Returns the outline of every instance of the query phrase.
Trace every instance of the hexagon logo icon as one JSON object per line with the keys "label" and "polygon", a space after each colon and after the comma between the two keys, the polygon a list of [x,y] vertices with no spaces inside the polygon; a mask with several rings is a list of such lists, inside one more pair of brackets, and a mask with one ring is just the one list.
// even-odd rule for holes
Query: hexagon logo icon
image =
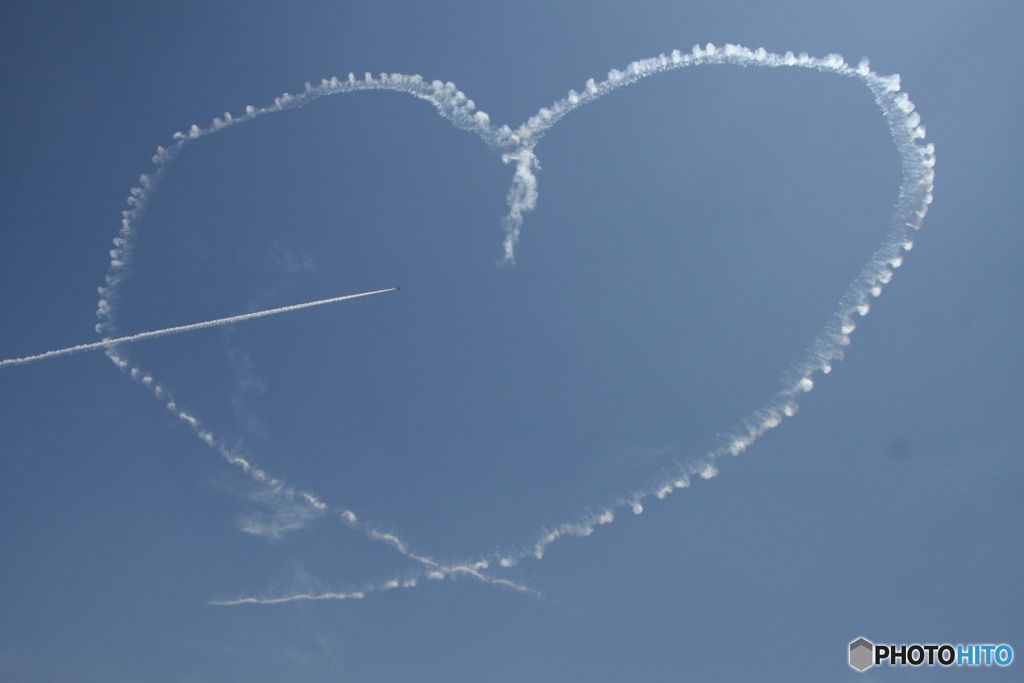
{"label": "hexagon logo icon", "polygon": [[861,637],[849,644],[849,665],[855,669],[862,672],[873,665],[873,644],[865,638]]}

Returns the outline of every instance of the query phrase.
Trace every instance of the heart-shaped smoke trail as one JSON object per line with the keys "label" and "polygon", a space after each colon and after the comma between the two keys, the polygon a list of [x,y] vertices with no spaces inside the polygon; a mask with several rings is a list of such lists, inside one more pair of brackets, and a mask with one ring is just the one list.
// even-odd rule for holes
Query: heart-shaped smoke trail
{"label": "heart-shaped smoke trail", "polygon": [[[588,80],[581,91],[570,90],[567,96],[536,114],[518,128],[492,126],[490,117],[452,84],[425,80],[418,75],[384,74],[326,80],[297,94],[284,94],[265,108],[248,107],[240,117],[226,113],[204,128],[194,125],[186,132],[175,133],[173,145],[158,148],[153,160],[155,171],[141,176],[139,186],[132,189],[100,295],[97,331],[105,337],[107,355],[119,367],[145,386],[202,440],[261,486],[260,501],[273,509],[273,520],[257,524],[249,531],[273,537],[302,526],[314,518],[332,513],[351,529],[388,546],[418,565],[420,570],[347,592],[249,597],[214,602],[223,605],[250,603],[271,604],[289,601],[360,598],[371,592],[418,585],[419,580],[464,576],[534,594],[533,590],[494,575],[528,557],[541,558],[550,544],[565,536],[588,536],[600,525],[611,523],[620,507],[640,515],[646,498],[662,499],[675,490],[689,486],[693,477],[710,478],[717,474],[716,460],[725,455],[737,455],[797,411],[797,398],[812,389],[815,372],[829,373],[834,362],[841,359],[859,317],[868,314],[870,298],[878,296],[913,245],[911,234],[920,228],[932,198],[934,146],[924,142],[925,132],[913,104],[901,90],[899,76],[881,76],[871,71],[865,59],[853,68],[836,54],[818,58],[788,53],[782,55],[730,45],[719,48],[709,44],[686,53],[676,52],[634,62],[622,70],[612,70],[603,81]],[[699,458],[678,460],[647,486],[621,494],[613,505],[542,531],[534,541],[515,549],[483,555],[468,561],[444,563],[410,549],[400,537],[359,520],[352,510],[330,507],[312,493],[293,489],[250,462],[176,403],[170,388],[128,360],[110,340],[118,336],[116,317],[119,289],[130,273],[135,237],[145,209],[166,169],[183,147],[198,139],[264,115],[300,107],[324,96],[368,90],[395,90],[427,101],[456,127],[475,133],[515,169],[504,221],[503,261],[512,263],[525,214],[535,208],[537,196],[535,147],[546,131],[575,109],[641,79],[672,70],[703,65],[794,67],[860,79],[870,90],[888,124],[903,164],[900,194],[884,241],[848,288],[839,305],[781,388],[723,438],[721,445]]]}

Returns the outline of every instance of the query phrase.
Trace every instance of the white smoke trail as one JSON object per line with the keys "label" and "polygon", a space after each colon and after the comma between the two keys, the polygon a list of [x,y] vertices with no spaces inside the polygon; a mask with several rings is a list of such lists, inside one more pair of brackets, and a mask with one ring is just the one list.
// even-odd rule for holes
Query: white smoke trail
{"label": "white smoke trail", "polygon": [[357,298],[394,291],[399,288],[385,289],[325,299],[270,309],[197,323],[183,325],[84,344],[25,357],[0,360],[0,368],[15,365],[22,365],[50,358],[78,353],[92,350],[103,349],[144,340],[252,320],[258,318],[275,315]]}
{"label": "white smoke trail", "polygon": [[[406,93],[430,103],[456,127],[475,132],[491,147],[505,148],[514,137],[508,125],[493,131],[488,114],[475,110],[475,103],[455,88],[454,84],[435,81],[427,83],[421,76],[383,73],[376,77],[367,72],[362,80],[349,73],[348,80],[324,79],[316,87],[307,82],[302,93],[280,95],[271,106],[259,108],[249,105],[241,116],[234,116],[226,111],[222,117],[215,117],[208,127],[202,128],[194,124],[186,131],[173,134],[174,143],[167,147],[159,146],[152,159],[154,170],[140,176],[139,185],[131,189],[127,199],[128,207],[122,214],[121,227],[110,251],[111,260],[104,284],[98,289],[100,296],[97,309],[97,333],[116,336],[114,308],[122,282],[129,276],[136,232],[150,200],[167,168],[186,145],[198,139],[265,115],[301,107],[327,95],[373,90],[389,90]],[[510,207],[510,218],[507,222],[506,230],[517,234],[525,204]],[[535,182],[528,172],[525,182]],[[530,191],[523,191],[528,200]]]}
{"label": "white smoke trail", "polygon": [[[544,530],[533,542],[516,550],[500,552],[469,562],[445,564],[414,552],[395,535],[364,524],[348,509],[338,513],[346,526],[390,547],[420,567],[406,580],[391,579],[357,591],[239,599],[212,603],[221,605],[270,604],[300,600],[359,599],[370,592],[417,586],[419,578],[435,579],[464,576],[534,594],[527,588],[484,572],[513,566],[526,557],[542,558],[548,547],[561,538],[590,536],[599,526],[614,522],[616,510],[626,507],[640,515],[646,498],[662,499],[674,491],[689,486],[693,477],[708,479],[719,473],[714,461],[726,455],[739,455],[767,432],[798,411],[798,398],[812,389],[816,372],[829,373],[833,363],[841,359],[859,318],[868,314],[870,298],[879,296],[913,245],[911,234],[920,228],[932,200],[934,147],[923,142],[925,131],[908,97],[900,91],[899,76],[881,76],[871,71],[865,59],[853,68],[836,54],[818,58],[788,53],[782,55],[731,45],[719,48],[709,44],[686,53],[678,51],[631,63],[623,70],[612,70],[604,81],[588,80],[580,93],[571,89],[566,97],[541,110],[514,131],[509,126],[492,127],[489,117],[451,83],[429,82],[416,75],[391,74],[324,80],[298,94],[284,94],[265,108],[247,107],[243,116],[215,118],[210,126],[175,134],[172,146],[158,149],[153,159],[155,171],[141,176],[139,186],[132,189],[115,243],[97,311],[97,332],[114,335],[116,305],[120,286],[128,275],[136,229],[165,169],[187,143],[260,116],[302,106],[323,96],[366,90],[393,90],[426,100],[456,127],[476,133],[509,164],[515,163],[513,183],[507,197],[508,211],[504,219],[503,260],[513,263],[525,213],[536,208],[538,160],[533,150],[546,132],[570,112],[609,93],[644,78],[680,68],[705,65],[723,65],[802,68],[860,79],[870,89],[886,120],[902,160],[902,178],[898,202],[886,238],[844,294],[837,310],[811,343],[803,360],[792,368],[791,378],[763,405],[721,438],[721,445],[697,459],[681,459],[646,485],[625,493],[606,508]],[[265,487],[266,494],[282,512],[305,506],[309,518],[326,512],[328,507],[314,495],[289,488],[254,465],[201,426],[198,420],[177,406],[168,389],[109,347],[106,354],[120,367],[144,385],[208,445]]]}
{"label": "white smoke trail", "polygon": [[416,562],[421,566],[419,571],[408,573],[403,579],[393,578],[385,581],[369,584],[357,590],[313,593],[306,592],[279,596],[248,597],[211,601],[207,604],[215,606],[233,606],[246,604],[271,605],[291,602],[362,599],[370,593],[381,593],[400,588],[415,588],[422,578],[433,581],[469,577],[486,584],[507,588],[539,598],[540,592],[516,582],[491,576],[485,572],[490,568],[490,562],[483,560],[461,563],[444,564],[410,550],[407,544],[394,534],[360,522],[354,512],[344,509],[339,516],[348,527],[361,532],[371,540],[381,542],[396,550],[399,554]]}
{"label": "white smoke trail", "polygon": [[[381,593],[400,588],[416,588],[419,584],[419,577],[413,576],[401,579],[392,579],[375,584],[368,585],[361,589],[349,591],[328,591],[317,593],[308,592],[277,596],[245,597],[221,600],[213,600],[206,603],[212,606],[235,606],[247,604],[262,605],[273,605],[294,602],[317,601],[336,601],[362,599],[371,593]],[[446,578],[456,578],[461,575],[466,575],[488,584],[512,589],[534,597],[542,597],[539,592],[512,581],[490,577],[471,567],[465,566],[454,566],[441,569],[426,575],[427,579],[436,581]]]}
{"label": "white smoke trail", "polygon": [[848,65],[840,55],[831,54],[822,59],[790,53],[779,55],[734,45],[717,48],[710,44],[703,48],[696,45],[688,55],[675,50],[672,54],[634,62],[623,71],[612,70],[604,82],[587,81],[582,94],[574,90],[549,108],[543,108],[515,131],[514,136],[531,150],[547,130],[573,110],[608,93],[652,75],[690,66],[722,64],[770,67],[799,67],[861,79],[870,89],[887,122],[902,161],[902,176],[899,196],[886,238],[843,295],[838,309],[812,341],[804,359],[792,368],[791,377],[773,397],[720,439],[722,444],[698,459],[680,459],[645,486],[620,496],[612,506],[542,532],[533,544],[495,558],[499,567],[508,567],[529,556],[541,559],[549,545],[566,536],[584,537],[614,520],[616,509],[627,507],[635,514],[642,514],[644,500],[653,496],[661,500],[677,489],[689,487],[693,475],[706,480],[719,474],[714,461],[725,455],[738,456],[764,434],[798,411],[797,397],[813,390],[815,372],[830,373],[833,363],[842,359],[856,327],[856,318],[868,315],[871,298],[879,296],[903,261],[903,252],[913,248],[912,233],[920,229],[932,199],[934,184],[934,145],[922,143],[926,133],[914,105],[901,90],[899,75],[881,76],[871,71],[865,58],[855,68]]}
{"label": "white smoke trail", "polygon": [[[421,575],[431,580],[464,576],[471,577],[481,582],[511,588],[520,592],[540,596],[539,592],[517,583],[503,579],[496,579],[483,572],[490,569],[491,561],[482,559],[448,564],[441,563],[431,558],[412,551],[405,542],[392,532],[386,532],[361,522],[352,510],[345,510],[340,513],[340,517],[345,524],[354,530],[362,531],[369,539],[386,544],[403,556],[421,565]],[[389,582],[383,586],[388,589],[396,587]],[[367,590],[382,590],[379,586]]]}
{"label": "white smoke trail", "polygon": [[[516,141],[509,126],[492,129],[489,117],[451,83],[427,82],[417,75],[367,73],[361,80],[350,74],[347,80],[324,79],[316,87],[307,82],[303,93],[281,95],[269,106],[260,108],[248,106],[240,117],[228,113],[214,119],[208,127],[191,126],[188,131],[175,133],[169,147],[159,146],[152,159],[154,170],[140,176],[139,185],[131,189],[118,234],[113,241],[110,264],[99,294],[96,331],[108,337],[117,336],[116,305],[122,284],[129,277],[136,234],[148,205],[164,173],[184,147],[193,141],[265,115],[301,107],[324,96],[368,90],[389,90],[406,93],[431,103],[439,113],[457,127],[475,132],[493,149],[513,148]],[[107,346],[107,354],[116,365],[150,390],[170,412],[186,423],[204,443],[215,450],[229,463],[238,467],[264,490],[256,496],[257,502],[272,508],[271,520],[249,518],[243,524],[243,531],[273,537],[300,527],[307,521],[323,514],[327,508],[314,494],[295,490],[269,474],[201,425],[199,420],[178,405],[170,389],[119,353],[117,346]],[[533,209],[536,193],[531,152],[525,150],[516,157],[519,162],[513,191],[509,196],[510,211],[504,222],[506,233],[505,259],[510,262],[524,212]],[[434,566],[392,544],[387,543],[407,557],[419,562],[428,578],[463,575],[525,591],[529,590],[507,581],[488,578],[474,565]],[[372,540],[388,543],[387,539],[355,522],[354,517],[349,526],[358,527]]]}

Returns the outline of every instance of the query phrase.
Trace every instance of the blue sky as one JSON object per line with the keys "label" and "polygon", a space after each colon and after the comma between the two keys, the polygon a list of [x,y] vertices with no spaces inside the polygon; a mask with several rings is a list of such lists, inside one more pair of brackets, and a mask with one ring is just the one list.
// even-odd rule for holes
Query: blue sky
{"label": "blue sky", "polygon": [[[804,70],[701,66],[653,76],[570,112],[536,144],[538,205],[525,216],[514,267],[501,263],[506,196],[515,171],[474,134],[455,128],[426,102],[395,92],[344,93],[232,127],[186,145],[149,198],[114,306],[119,334],[133,333],[397,285],[401,291],[133,345],[118,351],[168,392],[214,448],[99,351],[0,369],[0,676],[6,680],[494,681],[929,678],[937,672],[848,668],[845,648],[857,636],[886,642],[1022,642],[1022,430],[1020,166],[1019,10],[1009,3],[522,3],[510,6],[482,3],[7,3],[0,4],[3,81],[11,98],[3,111],[0,291],[3,359],[94,341],[97,303],[129,192],[174,134],[332,77],[395,72],[454,82],[494,124],[516,127],[572,90],[636,60],[708,43],[869,59],[877,74],[899,73],[937,151],[935,201],[895,277],[858,325],[843,359],[800,400],[800,411],[739,455],[717,460],[719,475],[616,515],[586,538],[560,538],[537,560],[528,552],[547,531],[598,513],[710,449],[779,390],[884,237],[900,185],[900,157],[870,90],[855,79]],[[222,458],[220,449],[263,469],[286,490],[314,494],[324,511],[270,489]],[[224,606],[212,602],[357,592],[365,598]],[[421,559],[476,569],[433,580]],[[1013,670],[956,671],[956,677],[1013,677]]]}

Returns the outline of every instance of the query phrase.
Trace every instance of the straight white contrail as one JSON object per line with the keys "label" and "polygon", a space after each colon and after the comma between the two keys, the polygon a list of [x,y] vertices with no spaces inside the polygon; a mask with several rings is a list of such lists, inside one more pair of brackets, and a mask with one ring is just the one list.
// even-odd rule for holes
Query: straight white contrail
{"label": "straight white contrail", "polygon": [[74,346],[25,357],[8,359],[0,361],[0,367],[26,364],[59,356],[63,356],[86,351],[108,348],[123,344],[136,342],[148,339],[230,324],[342,301],[362,297],[399,290],[399,287],[384,289],[336,297],[222,318],[209,321],[178,326]]}

